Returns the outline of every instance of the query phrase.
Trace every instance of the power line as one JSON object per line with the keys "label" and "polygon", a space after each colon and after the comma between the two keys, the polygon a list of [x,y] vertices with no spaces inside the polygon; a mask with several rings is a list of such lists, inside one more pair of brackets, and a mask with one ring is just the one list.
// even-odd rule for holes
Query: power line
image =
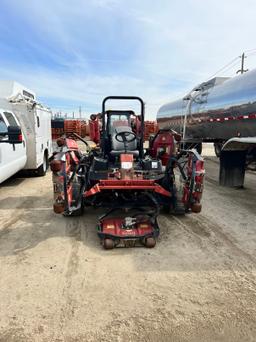
{"label": "power line", "polygon": [[[238,60],[241,59],[241,68],[236,72],[241,74],[249,70],[244,68],[245,58],[249,57],[247,56],[255,55],[256,53],[256,48],[248,50],[247,50],[240,56],[238,56],[233,59],[232,60],[217,71],[211,76],[208,78],[207,78],[208,80],[214,77],[221,72],[230,70],[230,69],[236,65]],[[246,56],[245,54],[246,52]]]}
{"label": "power line", "polygon": [[247,53],[247,56],[251,56],[256,54],[256,51],[249,53]]}
{"label": "power line", "polygon": [[211,76],[207,79],[210,79],[214,77],[222,71],[223,71],[237,60],[240,58],[239,56],[233,59],[228,63],[221,68]]}
{"label": "power line", "polygon": [[240,64],[240,61],[238,60],[237,59],[234,63],[230,64],[231,65],[226,68],[225,69],[225,73],[229,71],[231,69],[235,67]]}
{"label": "power line", "polygon": [[248,54],[249,53],[253,51],[256,51],[256,48],[255,48],[253,49],[252,49],[244,51],[244,52]]}

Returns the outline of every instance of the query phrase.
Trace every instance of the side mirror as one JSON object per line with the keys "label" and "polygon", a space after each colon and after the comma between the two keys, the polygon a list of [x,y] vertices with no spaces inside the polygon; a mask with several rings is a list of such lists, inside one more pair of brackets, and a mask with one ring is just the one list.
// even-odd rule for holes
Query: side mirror
{"label": "side mirror", "polygon": [[8,126],[8,131],[4,133],[0,133],[0,137],[3,136],[8,136],[8,140],[0,140],[0,143],[2,143],[18,144],[22,143],[23,139],[22,135],[21,128],[17,126]]}

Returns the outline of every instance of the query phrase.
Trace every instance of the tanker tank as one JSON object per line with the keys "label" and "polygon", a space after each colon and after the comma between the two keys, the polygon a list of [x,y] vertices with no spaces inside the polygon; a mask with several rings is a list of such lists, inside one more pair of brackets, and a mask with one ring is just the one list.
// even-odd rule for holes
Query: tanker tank
{"label": "tanker tank", "polygon": [[214,78],[195,87],[191,92],[181,99],[166,104],[161,107],[157,114],[157,120],[160,128],[171,128],[183,135],[184,141],[197,143],[202,142],[206,142],[223,143],[233,137],[256,137],[256,69],[232,78],[218,77]]}
{"label": "tanker tank", "polygon": [[160,128],[169,129],[173,129],[182,135],[183,148],[196,148],[200,154],[202,147],[202,142],[213,142],[216,154],[220,159],[219,183],[224,186],[230,186],[243,187],[244,182],[245,170],[249,168],[256,170],[256,69],[232,78],[216,77],[195,87],[191,92],[182,98],[164,105],[159,110],[157,114],[157,121]]}

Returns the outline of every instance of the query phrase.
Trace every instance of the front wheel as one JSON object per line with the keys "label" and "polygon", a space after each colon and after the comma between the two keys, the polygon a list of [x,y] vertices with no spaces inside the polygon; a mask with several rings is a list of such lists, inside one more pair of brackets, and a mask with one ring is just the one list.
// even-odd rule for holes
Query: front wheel
{"label": "front wheel", "polygon": [[37,175],[40,177],[45,175],[47,171],[49,164],[48,159],[48,155],[46,151],[44,154],[43,161],[42,165],[37,169]]}

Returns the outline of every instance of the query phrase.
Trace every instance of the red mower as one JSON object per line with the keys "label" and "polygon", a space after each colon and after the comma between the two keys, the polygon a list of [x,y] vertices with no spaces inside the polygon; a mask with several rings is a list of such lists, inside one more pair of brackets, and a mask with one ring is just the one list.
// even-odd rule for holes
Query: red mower
{"label": "red mower", "polygon": [[[102,113],[98,115],[101,121],[100,142],[92,150],[87,141],[75,134],[63,137],[57,141],[59,149],[51,163],[51,169],[53,173],[54,197],[54,211],[66,215],[80,215],[86,207],[106,207],[106,213],[100,217],[97,226],[98,234],[104,248],[111,249],[117,246],[133,247],[140,244],[152,249],[155,245],[159,230],[157,216],[162,208],[172,214],[184,214],[188,212],[200,212],[201,208],[200,203],[203,189],[204,167],[203,158],[194,150],[179,150],[180,135],[171,130],[161,130],[154,136],[150,138],[148,148],[144,148],[144,103],[140,97],[128,97],[112,96],[104,99],[102,105]],[[141,114],[136,116],[132,110],[105,110],[107,100],[138,100],[141,106]],[[77,139],[83,142],[87,147],[87,152],[82,153],[77,144]]]}

